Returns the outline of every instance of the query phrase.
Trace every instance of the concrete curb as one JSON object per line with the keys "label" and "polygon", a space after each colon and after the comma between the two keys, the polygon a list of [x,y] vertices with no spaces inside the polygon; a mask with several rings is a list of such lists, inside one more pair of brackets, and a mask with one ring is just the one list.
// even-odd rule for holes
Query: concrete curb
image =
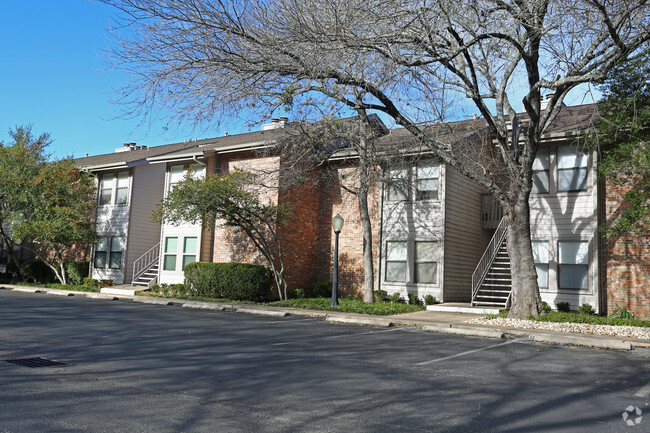
{"label": "concrete curb", "polygon": [[284,311],[269,310],[249,308],[239,308],[235,310],[238,313],[250,314],[266,316],[279,317],[285,317],[290,315],[288,312]]}
{"label": "concrete curb", "polygon": [[194,309],[209,310],[222,311],[226,310],[226,307],[217,304],[206,302],[187,302],[182,304],[182,308],[189,308]]}
{"label": "concrete curb", "polygon": [[444,333],[468,336],[483,337],[495,338],[500,339],[505,338],[505,334],[501,331],[490,329],[485,329],[458,327],[451,325],[426,325],[422,327],[422,330],[428,332],[433,332]]}
{"label": "concrete curb", "polygon": [[529,339],[536,342],[569,345],[607,349],[632,351],[632,344],[628,341],[612,339],[606,339],[594,338],[571,334],[567,335],[536,334],[529,336]]}
{"label": "concrete curb", "polygon": [[165,306],[174,305],[174,302],[170,300],[166,299],[154,298],[137,298],[137,297],[132,300],[135,302],[148,304],[163,305]]}
{"label": "concrete curb", "polygon": [[377,326],[382,327],[393,327],[393,322],[389,320],[383,319],[366,318],[356,317],[330,316],[326,318],[326,322],[331,323],[349,324],[362,325]]}

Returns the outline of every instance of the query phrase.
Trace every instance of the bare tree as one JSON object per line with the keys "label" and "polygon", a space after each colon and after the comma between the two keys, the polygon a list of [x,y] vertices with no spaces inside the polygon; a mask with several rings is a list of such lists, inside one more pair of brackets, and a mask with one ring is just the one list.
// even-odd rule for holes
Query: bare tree
{"label": "bare tree", "polygon": [[[118,65],[137,74],[133,86],[123,90],[125,101],[134,103],[134,113],[149,112],[161,106],[171,109],[179,121],[189,120],[200,123],[239,113],[244,109],[255,115],[284,106],[294,107],[306,104],[330,111],[358,107],[368,111],[385,113],[405,128],[442,161],[486,187],[503,204],[507,217],[509,254],[514,255],[511,317],[538,316],[541,306],[531,248],[528,201],[532,183],[532,165],[542,136],[558,113],[566,94],[580,84],[604,80],[611,68],[650,37],[650,6],[646,0],[529,0],[403,1],[387,0],[255,0],[243,2],[228,0],[101,0],[120,8],[126,29],[113,55]],[[487,172],[461,152],[456,152],[450,143],[429,135],[422,123],[443,119],[455,103],[462,104],[464,96],[473,102],[493,136],[500,169]],[[546,110],[541,109],[541,92],[553,91]],[[523,95],[524,120],[514,108]]]}

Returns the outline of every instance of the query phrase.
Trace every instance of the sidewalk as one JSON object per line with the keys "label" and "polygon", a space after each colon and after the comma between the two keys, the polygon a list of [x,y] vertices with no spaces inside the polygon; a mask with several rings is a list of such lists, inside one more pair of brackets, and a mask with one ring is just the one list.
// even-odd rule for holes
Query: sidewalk
{"label": "sidewalk", "polygon": [[636,348],[650,348],[650,340],[574,333],[488,325],[477,323],[467,323],[473,319],[483,317],[479,314],[461,313],[441,311],[424,311],[388,316],[377,316],[349,313],[244,304],[235,304],[212,302],[200,302],[174,299],[139,296],[104,294],[14,285],[0,285],[0,288],[29,293],[44,293],[61,296],[84,296],[97,299],[115,300],[120,299],[144,303],[162,305],[178,305],[184,308],[224,311],[282,317],[290,315],[325,318],[327,322],[387,327],[392,326],[407,326],[418,327],[427,332],[436,332],[479,337],[498,338],[516,338],[545,343],[581,346],[604,349],[629,350]]}

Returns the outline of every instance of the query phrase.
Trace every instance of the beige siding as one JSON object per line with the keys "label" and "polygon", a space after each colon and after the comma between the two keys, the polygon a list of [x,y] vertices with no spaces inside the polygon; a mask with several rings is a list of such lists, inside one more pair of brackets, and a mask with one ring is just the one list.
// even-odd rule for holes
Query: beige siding
{"label": "beige siding", "polygon": [[491,231],[482,229],[480,224],[481,206],[481,193],[486,191],[479,184],[464,176],[451,167],[447,167],[445,205],[444,291],[442,301],[447,302],[469,302],[471,298],[471,284],[472,274],[491,238]]}
{"label": "beige siding", "polygon": [[126,253],[125,276],[125,283],[131,283],[134,261],[140,257],[159,242],[160,234],[160,224],[152,222],[152,213],[160,203],[163,197],[165,174],[165,164],[147,164],[135,168],[132,172],[133,179],[132,186],[130,219]]}
{"label": "beige siding", "polygon": [[[427,295],[432,295],[439,300],[442,298],[443,276],[445,272],[443,259],[445,250],[444,237],[444,211],[443,206],[445,194],[445,166],[440,164],[438,199],[418,201],[387,201],[384,195],[382,214],[381,277],[381,288],[390,294],[400,292],[406,299],[407,293],[415,293],[421,298]],[[413,283],[415,271],[413,261],[414,251],[414,245],[415,241],[438,241],[437,283]],[[386,281],[386,244],[391,241],[404,241],[408,243],[407,273],[409,282],[399,283]]]}
{"label": "beige siding", "polygon": [[[598,191],[594,160],[595,154],[590,155],[588,167],[586,190],[578,192],[558,192],[556,183],[557,175],[557,146],[553,144],[550,147],[550,194],[533,194],[530,199],[531,219],[531,239],[536,240],[544,240],[549,242],[549,257],[548,288],[540,288],[541,298],[554,308],[558,302],[569,302],[573,310],[583,303],[589,303],[598,311],[598,269],[597,202]],[[559,290],[558,285],[558,245],[559,241],[589,241],[589,259],[588,290]]]}

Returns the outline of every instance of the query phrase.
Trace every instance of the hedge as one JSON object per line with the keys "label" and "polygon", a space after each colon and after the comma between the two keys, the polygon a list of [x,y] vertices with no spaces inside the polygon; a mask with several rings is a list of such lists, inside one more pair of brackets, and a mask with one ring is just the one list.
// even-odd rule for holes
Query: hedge
{"label": "hedge", "polygon": [[236,300],[245,300],[258,302],[267,300],[270,296],[273,278],[271,273],[265,266],[237,263],[217,263],[195,262],[185,266],[185,283],[194,295],[211,298],[224,298]]}
{"label": "hedge", "polygon": [[56,276],[53,270],[41,260],[30,260],[23,262],[20,266],[20,273],[25,281],[31,280],[36,283],[43,284],[54,282],[56,278]]}
{"label": "hedge", "polygon": [[76,261],[74,262],[67,262],[65,265],[66,273],[68,281],[68,284],[75,285],[82,285],[84,281],[89,275],[89,261]]}

